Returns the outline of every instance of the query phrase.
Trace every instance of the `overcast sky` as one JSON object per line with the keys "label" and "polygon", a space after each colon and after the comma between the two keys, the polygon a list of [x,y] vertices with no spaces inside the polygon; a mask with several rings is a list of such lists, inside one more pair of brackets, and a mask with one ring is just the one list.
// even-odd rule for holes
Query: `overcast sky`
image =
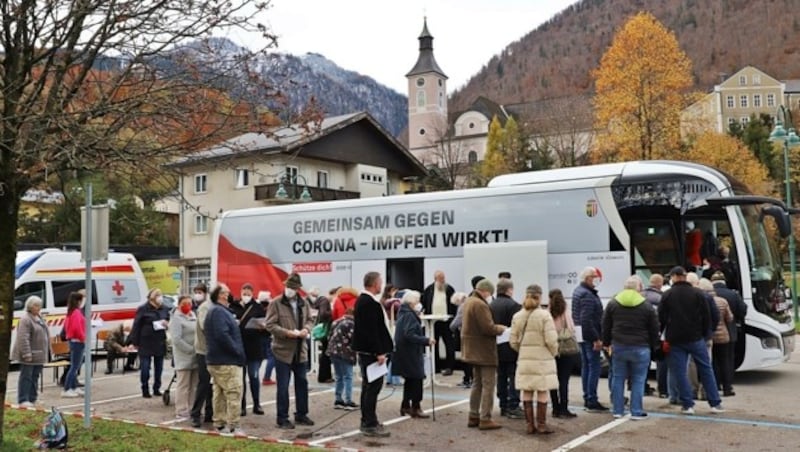
{"label": "overcast sky", "polygon": [[422,28],[423,16],[427,15],[429,29],[434,38],[434,50],[437,61],[449,78],[448,92],[460,87],[494,55],[568,6],[576,0],[288,0],[272,0],[272,8],[260,17],[260,21],[267,23],[279,37],[278,50],[298,55],[308,52],[320,53],[344,68],[369,76],[401,93],[406,94],[406,73],[414,66],[418,53],[418,37]]}

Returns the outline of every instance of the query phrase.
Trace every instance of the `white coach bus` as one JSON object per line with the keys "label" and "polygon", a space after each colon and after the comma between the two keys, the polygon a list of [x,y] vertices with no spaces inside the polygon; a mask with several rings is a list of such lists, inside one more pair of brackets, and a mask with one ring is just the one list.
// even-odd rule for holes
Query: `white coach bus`
{"label": "white coach bus", "polygon": [[[512,174],[495,177],[486,188],[255,208],[225,212],[217,223],[212,254],[212,278],[227,283],[235,293],[245,281],[274,294],[282,291],[284,277],[293,270],[301,274],[305,289],[318,285],[323,291],[346,284],[360,289],[362,276],[368,271],[380,271],[394,286],[421,289],[431,281],[434,270],[443,270],[456,290],[467,290],[470,275],[465,275],[464,245],[510,242],[546,242],[547,261],[535,280],[520,280],[529,274],[511,259],[506,262],[501,252],[489,268],[511,271],[519,293],[530,283],[561,289],[569,299],[582,267],[596,266],[604,276],[598,290],[604,301],[620,290],[626,276],[637,272],[646,281],[653,272],[666,273],[675,265],[699,266],[710,250],[729,249],[726,265],[730,286],[740,291],[749,307],[745,325],[737,343],[736,366],[740,370],[770,367],[787,360],[794,347],[794,330],[777,247],[763,225],[765,217],[771,217],[784,238],[790,232],[788,211],[780,200],[751,195],[745,186],[715,169],[696,164],[666,161],[643,161]],[[495,273],[483,275],[494,280]]]}

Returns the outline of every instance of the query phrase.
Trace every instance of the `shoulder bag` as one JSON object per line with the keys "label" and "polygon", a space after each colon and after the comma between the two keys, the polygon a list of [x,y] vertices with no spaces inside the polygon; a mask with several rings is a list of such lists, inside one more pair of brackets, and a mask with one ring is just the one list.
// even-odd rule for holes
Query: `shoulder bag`
{"label": "shoulder bag", "polygon": [[566,320],[564,320],[564,327],[558,333],[558,356],[567,356],[579,354],[579,347],[574,334],[566,324]]}

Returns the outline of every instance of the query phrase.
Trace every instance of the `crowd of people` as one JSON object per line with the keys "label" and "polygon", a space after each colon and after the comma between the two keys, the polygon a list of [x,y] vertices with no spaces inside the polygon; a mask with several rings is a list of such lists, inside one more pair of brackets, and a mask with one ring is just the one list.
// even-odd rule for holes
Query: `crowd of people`
{"label": "crowd of people", "polygon": [[[316,287],[304,294],[300,275],[291,273],[277,297],[244,283],[237,294],[221,282],[209,292],[204,284],[195,285],[192,295],[181,296],[172,312],[165,306],[159,289],[150,290],[131,323],[121,324],[106,340],[109,374],[117,357],[126,357],[125,370],[131,370],[138,356],[142,398],[160,396],[164,360],[170,343],[177,384],[175,396],[175,417],[189,418],[194,428],[210,422],[219,432],[242,434],[240,419],[247,414],[246,388],[249,383],[253,415],[263,415],[259,386],[276,385],[276,427],[283,429],[315,425],[309,414],[308,387],[312,335],[326,359],[319,359],[318,382],[335,384],[333,409],[361,411],[360,430],[365,436],[390,436],[377,417],[378,396],[387,377],[389,384],[403,382],[400,416],[422,419],[429,417],[422,408],[426,348],[439,355],[438,343],[444,346],[444,357],[436,357],[436,370],[446,377],[459,368],[465,373],[460,386],[471,390],[467,426],[487,431],[502,428],[491,416],[497,399],[502,417],[527,420],[527,433],[548,434],[554,432],[547,422],[549,400],[553,417],[571,419],[577,415],[568,409],[570,374],[580,362],[584,409],[588,412],[609,412],[597,395],[603,354],[608,361],[611,414],[615,417],[625,416],[627,407],[633,420],[647,419],[642,398],[651,391],[679,406],[683,414],[694,414],[695,399],[707,399],[712,414],[724,412],[720,396],[733,396],[733,351],[747,308],[739,293],[726,287],[726,275],[715,271],[708,280],[677,266],[669,272],[669,286],[662,275],[653,273],[646,288],[638,275],[630,276],[605,308],[598,295],[599,271],[587,266],[573,292],[571,311],[559,289],[549,291],[545,305],[542,287],[532,283],[515,299],[515,287],[509,272],[501,272],[496,283],[479,275],[471,279],[472,291],[459,292],[446,282],[444,271],[435,271],[433,283],[422,291],[385,286],[379,272],[364,274],[363,288],[335,287],[322,297]],[[30,407],[38,401],[36,383],[47,359],[49,340],[47,326],[40,315],[42,299],[28,298],[11,358],[21,363],[17,403]],[[70,348],[70,367],[65,379],[62,397],[81,397],[77,376],[86,340],[81,291],[70,294],[64,332]],[[359,404],[353,400],[353,367],[360,366],[361,386]],[[652,360],[657,362],[657,390],[650,389],[646,379]],[[421,318],[425,314],[434,320],[432,331],[425,332]],[[290,418],[290,381],[293,385],[295,410]]]}

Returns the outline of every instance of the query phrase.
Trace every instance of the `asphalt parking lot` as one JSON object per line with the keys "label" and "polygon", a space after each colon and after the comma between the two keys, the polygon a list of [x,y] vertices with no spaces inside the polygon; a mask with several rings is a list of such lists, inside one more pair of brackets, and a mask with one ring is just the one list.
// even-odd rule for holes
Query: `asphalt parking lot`
{"label": "asphalt parking lot", "polygon": [[[788,362],[769,370],[738,373],[734,384],[737,396],[723,399],[727,412],[720,415],[709,415],[707,402],[697,402],[695,416],[683,416],[664,399],[645,397],[645,408],[651,415],[648,420],[613,419],[610,414],[590,414],[581,410],[580,378],[573,376],[570,388],[571,409],[579,414],[572,420],[549,419],[557,433],[545,436],[526,436],[524,421],[501,418],[496,407],[496,419],[504,426],[500,430],[484,432],[466,428],[469,391],[455,386],[460,380],[459,372],[449,377],[437,377],[436,394],[436,419],[419,420],[399,416],[402,387],[384,387],[377,413],[392,435],[384,439],[365,438],[358,433],[359,411],[347,412],[333,409],[333,385],[318,385],[314,374],[310,374],[310,416],[317,424],[313,427],[299,427],[294,430],[280,430],[275,427],[275,386],[262,386],[262,406],[267,414],[263,416],[253,415],[251,410],[242,420],[242,429],[253,438],[270,438],[321,447],[336,447],[361,450],[405,451],[412,450],[429,451],[446,449],[461,450],[554,450],[565,451],[636,450],[709,451],[722,449],[763,451],[795,450],[800,442],[800,416],[797,409],[800,374],[800,352],[796,352]],[[165,406],[161,398],[142,399],[139,387],[138,373],[103,375],[104,363],[98,361],[98,371],[93,379],[91,401],[95,415],[191,430],[188,419],[176,418],[173,405]],[[49,369],[44,371],[45,387],[41,399],[46,406],[55,405],[67,412],[83,412],[83,399],[63,399]],[[11,372],[6,401],[15,403],[17,372]],[[431,388],[426,386],[423,408],[431,412]],[[601,401],[608,401],[607,380],[600,379]],[[166,367],[161,388],[166,388],[172,376],[172,368]],[[356,379],[353,399],[358,401],[358,383]]]}

